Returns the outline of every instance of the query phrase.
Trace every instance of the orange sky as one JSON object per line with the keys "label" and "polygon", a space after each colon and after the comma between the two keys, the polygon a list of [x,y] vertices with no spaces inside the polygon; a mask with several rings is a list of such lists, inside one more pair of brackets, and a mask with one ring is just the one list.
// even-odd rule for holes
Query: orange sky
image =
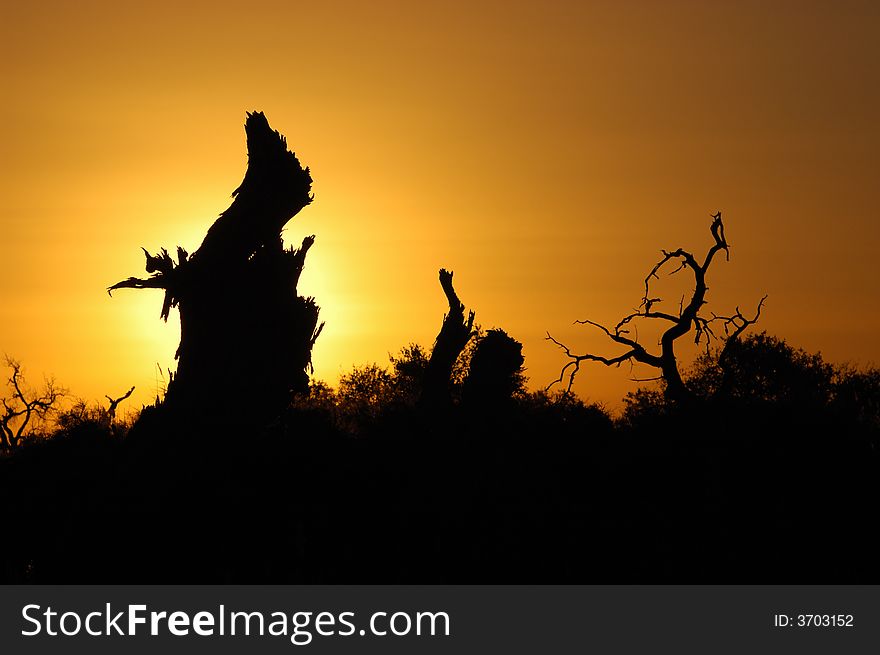
{"label": "orange sky", "polygon": [[[313,173],[316,201],[287,226],[289,242],[317,234],[299,290],[317,297],[327,324],[314,353],[317,376],[331,381],[354,365],[380,361],[412,340],[431,345],[446,305],[435,275],[441,266],[453,269],[459,295],[484,327],[502,327],[522,342],[533,387],[553,380],[565,360],[542,336],[548,330],[578,349],[615,353],[599,333],[570,324],[581,317],[612,323],[639,303],[642,279],[664,247],[707,248],[710,213],[723,210],[733,257],[710,272],[710,308],[723,314],[739,302],[745,309],[770,294],[761,327],[836,361],[880,362],[880,292],[876,283],[880,68],[880,5],[875,2],[294,2],[214,2],[79,2],[5,3],[0,31],[2,175],[0,179],[0,350],[23,360],[33,381],[49,373],[81,396],[119,395],[135,383],[137,404],[156,396],[156,364],[172,368],[179,327],[159,322],[161,292],[104,292],[109,284],[144,271],[140,246],[195,248],[245,173],[244,111],[260,108]],[[628,368],[609,370],[585,366],[575,389],[584,397],[614,405],[632,385]],[[677,306],[679,291],[666,286],[671,305]]]}

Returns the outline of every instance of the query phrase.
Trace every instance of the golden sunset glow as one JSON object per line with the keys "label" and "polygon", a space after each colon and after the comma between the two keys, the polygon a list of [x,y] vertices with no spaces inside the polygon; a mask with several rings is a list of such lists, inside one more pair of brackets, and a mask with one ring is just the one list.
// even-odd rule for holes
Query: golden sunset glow
{"label": "golden sunset glow", "polygon": [[[732,249],[729,263],[720,258],[709,273],[709,310],[750,312],[764,294],[769,296],[759,327],[836,362],[880,363],[880,305],[876,279],[880,232],[876,226],[880,6],[873,2],[441,2],[221,2],[54,2],[5,4],[0,47],[4,87],[0,116],[4,174],[0,178],[0,350],[21,359],[34,382],[46,373],[89,400],[120,394],[134,383],[136,405],[152,401],[161,383],[156,367],[171,368],[179,334],[176,311],[166,325],[159,320],[161,292],[105,292],[109,284],[144,271],[141,247],[195,250],[246,170],[245,110],[261,109],[313,174],[315,201],[288,224],[284,236],[290,245],[316,234],[299,290],[318,299],[326,326],[313,352],[316,377],[331,382],[353,365],[381,362],[412,340],[430,346],[447,307],[436,276],[441,266],[455,271],[456,290],[483,328],[502,327],[523,344],[531,387],[544,387],[558,375],[564,356],[543,338],[548,331],[578,351],[617,353],[598,330],[571,324],[583,317],[612,324],[639,304],[643,279],[664,248],[686,247],[701,255],[710,244],[710,215],[721,209]],[[641,371],[584,366],[575,388],[582,397],[615,406]],[[688,288],[684,278],[657,287],[672,309]]]}

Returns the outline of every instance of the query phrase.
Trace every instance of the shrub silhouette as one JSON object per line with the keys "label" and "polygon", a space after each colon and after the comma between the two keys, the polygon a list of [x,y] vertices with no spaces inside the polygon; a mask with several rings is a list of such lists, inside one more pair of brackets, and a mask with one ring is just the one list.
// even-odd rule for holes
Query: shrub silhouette
{"label": "shrub silhouette", "polygon": [[345,426],[352,432],[358,432],[364,427],[375,422],[378,418],[389,411],[402,405],[405,400],[405,395],[399,383],[397,376],[375,363],[361,367],[356,367],[340,377],[336,395],[339,413]]}
{"label": "shrub silhouette", "polygon": [[832,398],[835,371],[833,366],[825,362],[820,354],[811,354],[791,346],[785,340],[762,333],[744,337],[726,344],[724,348],[705,354],[698,358],[688,376],[688,385],[698,395],[704,398],[719,397],[751,402],[769,402],[782,404],[819,407],[828,404]]}
{"label": "shrub silhouette", "polygon": [[91,430],[105,430],[114,436],[121,437],[125,435],[137,419],[137,413],[128,415],[122,418],[117,417],[117,409],[120,403],[130,397],[135,388],[131,387],[127,393],[115,399],[109,396],[105,396],[108,400],[108,407],[95,403],[90,403],[84,399],[78,398],[65,410],[60,412],[56,420],[57,426],[61,432],[69,433],[74,431]]}
{"label": "shrub silhouette", "polygon": [[515,394],[524,392],[525,379],[523,365],[522,344],[511,337],[504,331],[499,329],[491,329],[478,339],[469,363],[468,373],[462,387],[462,401],[473,407],[498,408],[509,402]]}
{"label": "shrub silhouette", "polygon": [[834,396],[833,407],[835,412],[843,419],[850,418],[869,429],[880,431],[880,369],[873,367],[862,370],[849,366],[840,366],[835,369],[833,389]]}
{"label": "shrub silhouette", "polygon": [[[408,406],[415,406],[418,402],[422,393],[426,372],[428,368],[430,357],[418,343],[411,343],[400,350],[398,354],[389,356],[396,390],[401,402]],[[452,379],[452,384],[455,385],[455,368],[453,364]]]}

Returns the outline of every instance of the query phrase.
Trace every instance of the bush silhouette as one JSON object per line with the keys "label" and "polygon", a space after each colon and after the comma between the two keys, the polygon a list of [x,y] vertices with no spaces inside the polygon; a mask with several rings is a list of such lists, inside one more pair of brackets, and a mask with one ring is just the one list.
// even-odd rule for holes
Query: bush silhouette
{"label": "bush silhouette", "polygon": [[687,376],[689,386],[702,398],[720,397],[750,402],[770,402],[789,405],[820,406],[828,404],[832,398],[835,372],[834,367],[824,361],[820,354],[811,354],[791,346],[784,340],[762,332],[738,339],[711,353],[702,355]]}
{"label": "bush silhouette", "polygon": [[472,407],[497,408],[510,401],[515,395],[524,391],[525,381],[523,365],[522,345],[501,329],[491,329],[478,339],[469,363],[467,376],[462,386],[462,401]]}

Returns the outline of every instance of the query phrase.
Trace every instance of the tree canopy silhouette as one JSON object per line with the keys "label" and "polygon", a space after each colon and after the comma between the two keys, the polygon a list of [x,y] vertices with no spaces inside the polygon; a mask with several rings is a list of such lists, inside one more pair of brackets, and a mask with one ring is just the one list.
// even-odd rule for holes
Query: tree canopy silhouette
{"label": "tree canopy silhouette", "polygon": [[313,298],[297,295],[297,285],[308,251],[314,243],[314,236],[305,237],[299,249],[285,249],[280,232],[288,221],[312,201],[310,172],[287,147],[286,138],[271,128],[263,112],[248,112],[245,127],[248,151],[248,167],[242,183],[233,193],[234,202],[214,221],[197,251],[191,255],[178,246],[176,262],[164,248],[155,256],[144,249],[148,278],[131,277],[111,286],[108,291],[124,288],[158,288],[166,290],[160,317],[167,321],[171,307],[179,307],[182,335],[176,355],[179,367],[169,383],[164,407],[186,414],[222,420],[266,421],[283,409],[294,392],[307,390],[311,350],[324,324],[318,325],[319,309]]}

